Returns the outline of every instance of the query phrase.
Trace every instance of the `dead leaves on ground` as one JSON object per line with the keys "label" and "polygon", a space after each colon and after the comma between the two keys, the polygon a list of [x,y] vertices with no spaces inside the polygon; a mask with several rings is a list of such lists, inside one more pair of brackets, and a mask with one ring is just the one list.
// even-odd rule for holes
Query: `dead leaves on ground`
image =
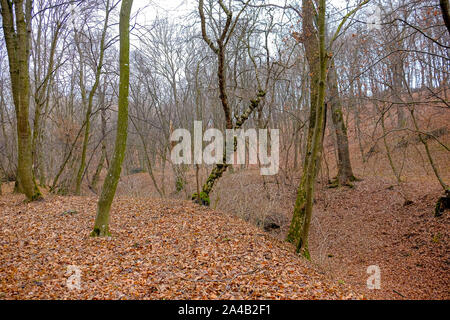
{"label": "dead leaves on ground", "polygon": [[[95,216],[96,202],[95,198],[48,196],[44,202],[24,204],[19,196],[6,195],[0,198],[0,299],[336,299],[357,297],[344,285],[330,284],[308,264],[295,255],[291,246],[230,215],[199,207],[189,202],[156,200],[141,198],[120,198],[115,201],[111,213],[111,230],[114,237],[103,239],[94,239],[89,237]],[[71,265],[79,267],[81,271],[81,289],[68,290],[66,268]]]}

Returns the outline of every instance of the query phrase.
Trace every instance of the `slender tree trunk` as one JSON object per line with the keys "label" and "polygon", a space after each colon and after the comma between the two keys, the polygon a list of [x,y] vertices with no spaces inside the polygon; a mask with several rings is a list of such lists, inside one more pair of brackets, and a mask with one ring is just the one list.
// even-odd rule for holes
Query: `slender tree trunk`
{"label": "slender tree trunk", "polygon": [[[361,101],[363,94],[362,90],[362,86],[360,78],[359,77],[357,81],[358,90],[358,94],[359,96],[355,105],[354,111],[355,113],[356,131],[358,140],[358,144],[361,155],[361,157],[364,164],[367,161],[362,143],[361,121],[360,112],[361,105]],[[353,97],[355,95],[351,94],[352,98]]]}
{"label": "slender tree trunk", "polygon": [[[45,109],[44,115],[48,109],[49,99],[49,91],[48,89],[53,79],[54,65],[54,58],[56,53],[56,49],[62,24],[58,23],[54,32],[50,48],[49,60],[46,73],[42,81],[40,81],[41,75],[39,71],[35,72],[35,76],[37,83],[34,95],[35,107],[35,111],[33,124],[32,147],[32,156],[35,167],[34,175],[39,175],[39,182],[41,186],[45,186],[45,169],[43,168],[44,164],[42,160],[41,140],[42,134],[42,119],[43,109]],[[40,29],[38,32],[38,42],[40,41]],[[35,49],[40,52],[40,48]]]}
{"label": "slender tree trunk", "polygon": [[[90,126],[90,118],[92,113],[93,103],[93,99],[96,91],[99,85],[100,78],[103,65],[105,46],[106,33],[108,28],[108,24],[109,16],[110,12],[109,1],[107,1],[106,10],[106,15],[102,32],[100,47],[99,59],[96,71],[95,81],[91,90],[89,94],[88,102],[88,106],[85,118],[85,130],[83,142],[81,160],[77,175],[76,184],[75,194],[80,196],[81,190],[81,185],[85,170],[86,166],[86,160],[87,148],[89,140]],[[81,51],[80,56],[81,58]],[[82,68],[82,66],[79,67]]]}
{"label": "slender tree trunk", "polygon": [[301,236],[297,246],[297,252],[302,254],[305,258],[310,259],[310,255],[308,245],[309,232],[311,219],[312,215],[315,185],[318,169],[320,165],[321,156],[320,156],[322,148],[325,118],[325,105],[326,83],[328,58],[325,47],[325,37],[326,31],[325,24],[326,2],[325,0],[320,0],[318,10],[318,24],[320,73],[316,114],[316,120],[314,130],[314,134],[311,149],[311,154],[306,174],[307,176],[305,186],[305,214],[304,221],[301,232]]}
{"label": "slender tree trunk", "polygon": [[352,186],[352,182],[356,180],[353,174],[350,158],[347,130],[344,120],[340,96],[338,88],[338,75],[333,61],[332,60],[328,76],[330,99],[329,104],[331,109],[333,122],[336,135],[338,156],[337,163],[338,171],[336,181],[333,182],[334,186]]}
{"label": "slender tree trunk", "polygon": [[402,185],[401,174],[396,167],[394,161],[392,157],[392,154],[387,141],[387,134],[385,124],[385,112],[386,111],[382,110],[381,119],[380,119],[382,129],[383,137],[383,141],[386,151],[390,166],[391,166],[393,172],[399,186],[401,190],[400,194],[401,194],[405,201],[404,203],[407,204],[411,204],[412,202],[408,197],[404,190]]}
{"label": "slender tree trunk", "polygon": [[313,20],[314,14],[314,9],[311,0],[302,0],[303,22],[303,42],[305,47],[306,55],[309,67],[310,83],[310,102],[309,125],[306,140],[306,149],[303,165],[303,174],[297,191],[297,195],[292,219],[287,237],[287,241],[293,243],[299,243],[305,217],[306,189],[307,171],[308,171],[311,155],[311,149],[313,141],[314,130],[316,123],[316,113],[320,74],[319,62],[320,64],[318,48],[319,48],[319,43]]}
{"label": "slender tree trunk", "polygon": [[[6,154],[8,150],[8,138],[6,133],[4,113],[3,107],[4,105],[3,84],[0,84],[0,121],[1,127],[2,141],[4,148]],[[5,181],[8,181],[7,176],[8,176],[7,171],[3,165],[2,167],[4,175]],[[1,189],[2,179],[0,175],[0,177],[0,196],[1,194]]]}
{"label": "slender tree trunk", "polygon": [[91,187],[94,192],[97,192],[97,186],[100,176],[102,170],[104,166],[104,164],[106,160],[106,140],[105,142],[106,136],[106,116],[105,95],[107,83],[105,80],[105,82],[104,89],[101,95],[101,102],[100,100],[101,108],[101,131],[102,135],[101,146],[101,154],[100,159],[95,172],[92,179]]}
{"label": "slender tree trunk", "polygon": [[105,147],[102,142],[100,161],[99,159],[99,161],[96,169],[92,179],[91,188],[94,192],[97,192],[97,184],[98,184],[101,172],[104,166],[104,164],[106,157]]}
{"label": "slender tree trunk", "polygon": [[[423,137],[421,133],[418,133],[419,141],[423,144],[426,151],[427,156],[434,173],[436,177],[444,191],[444,192],[449,193],[450,191],[449,186],[444,182],[434,161],[432,156],[427,142]],[[410,107],[410,114],[415,128],[417,132],[421,132],[415,116],[414,113],[414,109]]]}
{"label": "slender tree trunk", "polygon": [[397,124],[398,128],[403,128],[406,124],[406,118],[404,108],[405,107],[401,104],[404,85],[403,84],[404,74],[403,61],[400,53],[394,55],[393,79],[393,84],[394,94],[393,92],[394,101],[398,103],[397,108]]}
{"label": "slender tree trunk", "polygon": [[14,104],[16,113],[17,125],[18,157],[18,163],[17,172],[19,185],[19,189],[24,193],[29,201],[40,199],[42,196],[37,185],[33,182],[32,164],[31,131],[29,121],[30,78],[29,73],[30,41],[31,30],[32,4],[32,0],[11,2],[6,0],[1,0],[1,10],[3,21],[3,29],[8,55]]}
{"label": "slender tree trunk", "polygon": [[130,17],[133,0],[122,0],[119,25],[120,33],[120,73],[119,94],[118,111],[117,130],[114,153],[102,190],[98,203],[97,212],[94,228],[90,236],[97,237],[110,236],[109,228],[110,210],[120,176],[123,161],[125,154],[127,140],[128,118],[129,77],[130,71],[129,63],[130,45],[130,34],[129,30],[130,24]]}
{"label": "slender tree trunk", "polygon": [[[218,179],[219,180],[230,165],[226,163],[226,151],[224,151],[223,164],[216,164],[211,172],[202,188],[202,192],[200,194],[202,204],[206,205],[210,205],[209,195]],[[265,91],[259,90],[256,98],[251,101],[250,105],[242,115],[236,120],[236,124],[233,126],[236,130],[241,128],[252,113],[259,105],[266,94]],[[192,199],[197,199],[199,195],[195,194],[192,197]],[[235,142],[234,149],[235,151],[237,146]]]}

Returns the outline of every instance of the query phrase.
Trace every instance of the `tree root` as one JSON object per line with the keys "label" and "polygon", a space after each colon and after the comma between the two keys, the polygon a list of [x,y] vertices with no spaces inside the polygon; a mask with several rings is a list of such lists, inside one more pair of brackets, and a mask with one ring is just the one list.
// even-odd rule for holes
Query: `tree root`
{"label": "tree root", "polygon": [[435,209],[435,217],[439,217],[443,215],[444,211],[449,209],[450,207],[450,190],[446,190],[445,195],[439,198],[436,204]]}

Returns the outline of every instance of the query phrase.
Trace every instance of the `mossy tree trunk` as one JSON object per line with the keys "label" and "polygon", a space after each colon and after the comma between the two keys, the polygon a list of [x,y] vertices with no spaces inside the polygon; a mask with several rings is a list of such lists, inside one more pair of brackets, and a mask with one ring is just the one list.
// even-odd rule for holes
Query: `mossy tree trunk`
{"label": "mossy tree trunk", "polygon": [[338,171],[336,179],[332,185],[337,187],[342,186],[352,186],[352,182],[356,180],[352,168],[350,158],[347,130],[344,120],[341,101],[338,86],[338,75],[333,61],[332,59],[330,69],[328,75],[328,83],[330,99],[328,103],[332,113],[332,119],[335,131],[337,144],[337,149],[338,153],[337,162]]}
{"label": "mossy tree trunk", "polygon": [[120,176],[122,165],[124,159],[127,141],[129,92],[129,76],[130,70],[129,66],[130,42],[130,17],[133,0],[123,0],[121,7],[119,27],[120,31],[120,74],[119,93],[118,110],[117,131],[114,152],[110,166],[102,189],[97,208],[97,213],[94,228],[90,236],[97,237],[110,236],[109,228],[110,210]]}
{"label": "mossy tree trunk", "polygon": [[309,123],[306,146],[306,151],[303,163],[303,174],[297,191],[297,195],[292,219],[287,237],[287,241],[293,243],[298,243],[300,239],[302,229],[305,215],[305,211],[306,191],[305,186],[311,154],[311,149],[316,119],[316,110],[318,93],[319,73],[319,43],[313,19],[314,15],[314,8],[311,0],[302,0],[302,7],[303,16],[302,25],[302,30],[303,34],[302,38],[297,40],[303,42],[309,67],[310,95],[310,102]]}
{"label": "mossy tree trunk", "polygon": [[[217,39],[215,44],[212,42],[207,34],[206,27],[206,18],[204,12],[204,0],[199,0],[199,13],[201,20],[201,30],[203,39],[217,56],[218,60],[218,66],[217,73],[219,88],[219,95],[225,117],[225,125],[226,129],[232,129],[233,125],[231,117],[231,111],[228,102],[228,97],[226,89],[226,61],[225,57],[226,51],[226,47],[230,34],[228,34],[232,21],[232,14],[222,1],[219,2],[222,9],[226,15],[226,20],[225,25],[221,31],[220,35]],[[196,194],[192,195],[192,199],[196,199],[200,198],[202,204],[206,205],[210,205],[209,195],[212,190],[215,183],[223,174],[227,170],[228,166],[224,160],[224,163],[215,165],[202,188],[200,195]]]}
{"label": "mossy tree trunk", "polygon": [[40,199],[42,196],[37,185],[33,182],[32,164],[31,131],[29,121],[29,110],[30,88],[29,65],[32,10],[33,5],[31,0],[22,1],[18,0],[13,1],[1,0],[1,12],[3,20],[3,29],[8,55],[13,97],[15,108],[17,123],[17,131],[18,153],[17,181],[19,182],[19,190],[24,193],[29,201]]}
{"label": "mossy tree trunk", "polygon": [[[200,199],[201,204],[209,206],[210,203],[209,196],[216,182],[219,180],[230,165],[227,164],[226,153],[226,147],[225,149],[223,159],[223,164],[216,164],[212,170],[205,183],[202,188],[199,196],[197,193],[192,196],[193,200],[201,198]],[[236,130],[241,129],[244,124],[248,119],[253,112],[260,104],[262,100],[265,96],[266,92],[262,90],[259,90],[255,99],[251,100],[250,105],[237,120],[233,128]],[[235,152],[237,148],[236,140],[235,138],[234,150]]]}
{"label": "mossy tree trunk", "polygon": [[321,152],[323,141],[322,137],[324,132],[325,114],[325,105],[326,83],[327,74],[328,56],[325,47],[325,40],[326,28],[325,24],[326,4],[326,0],[320,0],[318,8],[318,24],[320,73],[319,80],[318,93],[316,105],[316,119],[314,129],[314,133],[311,148],[311,153],[306,173],[305,191],[305,215],[300,239],[297,245],[297,252],[302,254],[305,258],[310,259],[308,244],[309,231],[312,213],[316,178],[321,157],[319,156]]}
{"label": "mossy tree trunk", "polygon": [[[312,0],[302,0],[302,15],[303,35],[295,35],[296,39],[304,43],[307,58],[310,69],[310,97],[311,101],[310,120],[310,125],[308,131],[305,159],[303,169],[304,172],[297,193],[293,216],[287,237],[287,241],[297,244],[297,252],[301,252],[309,260],[308,239],[310,222],[312,214],[315,181],[317,176],[321,157],[322,148],[325,125],[325,114],[326,110],[325,101],[328,61],[329,57],[325,48],[326,24],[325,26],[326,0],[320,0],[318,4],[317,12]],[[369,0],[364,0],[352,10],[347,13],[341,21],[328,46],[331,47],[340,33],[342,28],[350,17],[356,13],[360,8],[369,2]],[[317,28],[315,28],[315,21],[314,19],[317,15]]]}
{"label": "mossy tree trunk", "polygon": [[[209,38],[206,28],[207,25],[204,10],[204,1],[200,0],[198,8],[201,21],[201,27],[202,37],[205,42],[218,57],[218,66],[217,73],[219,88],[219,94],[225,118],[225,125],[226,129],[240,129],[244,124],[253,112],[259,106],[261,101],[265,97],[266,92],[260,88],[255,98],[250,101],[250,105],[237,119],[233,126],[232,113],[228,101],[226,75],[226,48],[237,24],[240,15],[246,7],[247,3],[244,7],[233,21],[233,12],[226,6],[222,0],[219,0],[219,5],[226,16],[226,20],[223,29],[215,31],[218,36],[215,43]],[[210,205],[209,195],[218,179],[219,180],[230,165],[226,163],[226,154],[224,154],[223,160],[223,164],[216,164],[211,172],[202,188],[199,196],[196,192],[192,197],[193,200],[200,201],[204,205]],[[236,150],[236,143],[234,147]]]}

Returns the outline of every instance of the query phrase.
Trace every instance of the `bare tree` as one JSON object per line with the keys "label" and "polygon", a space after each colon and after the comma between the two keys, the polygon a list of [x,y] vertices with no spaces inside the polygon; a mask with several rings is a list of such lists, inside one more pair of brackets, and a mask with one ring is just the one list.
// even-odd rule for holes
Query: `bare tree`
{"label": "bare tree", "polygon": [[90,236],[97,237],[110,236],[109,227],[110,209],[116,190],[122,168],[122,164],[125,154],[127,140],[128,118],[129,82],[129,71],[130,31],[130,17],[133,0],[123,0],[122,3],[120,17],[120,73],[119,96],[119,106],[116,139],[114,153],[102,190],[98,203],[97,213],[94,228]]}

